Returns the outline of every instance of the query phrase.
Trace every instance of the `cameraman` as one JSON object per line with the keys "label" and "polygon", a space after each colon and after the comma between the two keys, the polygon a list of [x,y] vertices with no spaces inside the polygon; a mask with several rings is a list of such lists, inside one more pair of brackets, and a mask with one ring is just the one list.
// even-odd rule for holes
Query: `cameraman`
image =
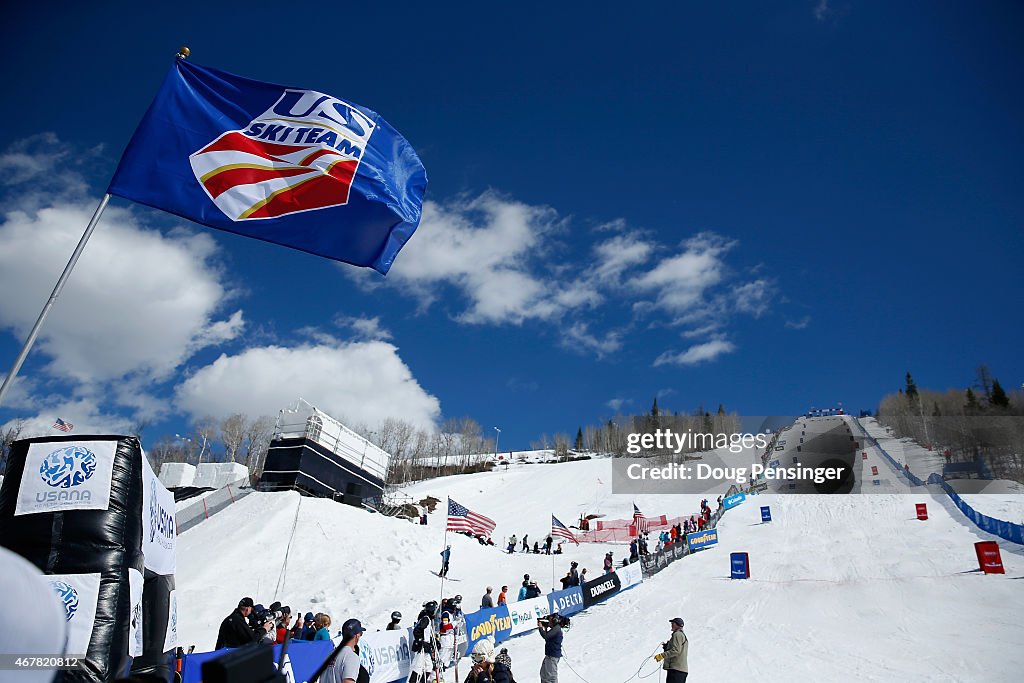
{"label": "cameraman", "polygon": [[663,667],[667,672],[666,683],[685,683],[687,676],[688,664],[687,666],[688,640],[683,631],[684,622],[681,618],[677,617],[670,620],[672,632],[669,640],[663,644],[664,652],[655,656],[656,661],[663,661]]}
{"label": "cameraman", "polygon": [[538,619],[538,630],[541,636],[545,641],[545,654],[540,671],[540,683],[558,683],[558,666],[562,653],[562,643],[563,637],[562,624],[565,623],[562,617],[556,613],[552,613],[546,618]]}
{"label": "cameraman", "polygon": [[222,621],[219,631],[215,649],[239,647],[260,640],[262,633],[258,634],[249,626],[248,618],[254,609],[254,601],[249,597],[244,597],[239,601],[238,606],[231,614]]}

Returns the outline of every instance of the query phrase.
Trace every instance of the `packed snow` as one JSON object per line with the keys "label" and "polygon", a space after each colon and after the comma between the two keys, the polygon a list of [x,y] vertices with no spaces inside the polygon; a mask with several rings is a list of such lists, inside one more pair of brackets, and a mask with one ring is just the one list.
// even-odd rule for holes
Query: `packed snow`
{"label": "packed snow", "polygon": [[[649,580],[578,615],[565,639],[560,680],[614,683],[657,671],[649,656],[669,637],[669,618],[683,616],[690,641],[689,662],[693,680],[755,677],[760,680],[1017,681],[1024,662],[1024,628],[1020,616],[1024,587],[1024,549],[980,532],[943,497],[924,489],[909,495],[753,495],[719,522],[719,545],[682,559]],[[551,513],[570,526],[584,513],[628,520],[635,504],[648,516],[696,513],[701,494],[620,496],[611,493],[611,459],[597,459],[559,464],[514,464],[485,473],[423,481],[407,490],[417,500],[431,494],[441,500],[425,527],[297,493],[254,493],[178,537],[179,643],[212,650],[219,623],[245,594],[267,605],[277,599],[297,610],[329,613],[336,623],[355,615],[371,630],[382,629],[395,608],[411,623],[423,601],[441,598],[440,553],[445,544],[446,496],[496,520],[495,542],[513,534],[540,541],[549,533]],[[576,560],[596,578],[604,553],[611,548],[618,564],[626,549],[624,545],[565,545],[565,555],[508,554],[461,535],[446,534],[453,553],[444,595],[462,594],[465,611],[474,611],[486,586],[508,585],[513,597],[527,572],[546,590]],[[528,635],[507,642],[517,680],[536,680],[543,652],[542,639]],[[1007,575],[981,575],[972,544],[979,540],[999,540]],[[751,579],[729,580],[729,552],[750,553]],[[915,518],[914,503],[927,501],[931,518],[923,522]],[[771,505],[773,522],[761,525],[759,506]],[[704,495],[714,504],[720,491]]]}

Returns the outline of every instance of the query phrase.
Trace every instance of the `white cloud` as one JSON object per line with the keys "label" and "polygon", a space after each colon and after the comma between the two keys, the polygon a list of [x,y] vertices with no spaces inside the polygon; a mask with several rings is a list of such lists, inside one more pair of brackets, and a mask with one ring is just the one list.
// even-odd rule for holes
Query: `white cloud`
{"label": "white cloud", "polygon": [[819,22],[823,22],[831,15],[832,11],[829,5],[829,0],[819,0],[819,1],[814,10],[815,17]]}
{"label": "white cloud", "polygon": [[654,366],[669,365],[694,365],[715,360],[720,355],[733,352],[736,348],[731,342],[724,340],[713,340],[708,342],[692,346],[684,352],[679,353],[671,352],[665,352],[655,360]]}
{"label": "white cloud", "polygon": [[641,293],[655,295],[655,307],[676,315],[692,315],[694,310],[706,306],[705,293],[724,279],[726,267],[722,256],[737,244],[713,233],[703,232],[685,241],[682,252],[663,259],[652,269],[635,277],[628,283],[631,288]]}
{"label": "white cloud", "polygon": [[386,329],[381,325],[379,316],[371,317],[362,317],[340,316],[334,321],[336,325],[350,329],[355,333],[357,339],[362,340],[389,340],[393,338],[391,332]]}
{"label": "white cloud", "polygon": [[801,330],[807,328],[811,320],[810,316],[805,316],[797,321],[793,321],[787,320],[785,323],[785,327],[791,329]]}
{"label": "white cloud", "polygon": [[739,285],[733,288],[734,303],[736,310],[746,313],[758,318],[765,313],[775,292],[774,284],[765,279],[759,279],[754,281]]}
{"label": "white cloud", "polygon": [[595,278],[601,282],[618,282],[623,273],[648,261],[655,249],[655,244],[645,240],[636,232],[628,232],[599,243],[593,248],[597,261],[593,270]]}
{"label": "white cloud", "polygon": [[394,345],[379,340],[335,345],[313,345],[288,348],[273,346],[251,348],[233,356],[223,355],[211,364],[198,370],[176,389],[176,406],[196,418],[209,415],[219,419],[238,412],[252,415],[273,415],[301,397],[345,423],[375,425],[390,417],[404,420],[424,428],[432,428],[440,414],[440,401],[422,388],[399,356]]}
{"label": "white cloud", "polygon": [[606,401],[605,405],[612,410],[616,412],[620,411],[624,405],[632,403],[632,399],[618,398],[614,398]]}
{"label": "white cloud", "polygon": [[620,350],[623,346],[622,331],[612,331],[601,337],[591,334],[587,324],[582,322],[575,322],[562,332],[562,345],[568,348],[590,352],[600,358]]}
{"label": "white cloud", "polygon": [[[42,329],[34,351],[50,357],[47,373],[81,383],[107,382],[135,376],[158,381],[166,378],[197,350],[235,338],[244,326],[241,310],[223,320],[216,317],[230,295],[213,260],[216,245],[208,235],[179,232],[173,238],[142,227],[127,210],[109,206]],[[23,341],[57,280],[92,213],[92,206],[63,203],[36,211],[12,211],[0,222],[0,292],[0,327],[11,330]]]}

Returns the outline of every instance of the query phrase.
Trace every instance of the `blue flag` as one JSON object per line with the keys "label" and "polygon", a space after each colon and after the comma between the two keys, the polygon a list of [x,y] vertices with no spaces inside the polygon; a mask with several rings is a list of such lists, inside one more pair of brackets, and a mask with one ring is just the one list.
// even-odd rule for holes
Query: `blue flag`
{"label": "blue flag", "polygon": [[107,193],[175,214],[203,225],[387,273],[396,256],[418,226],[427,179],[425,169],[409,143],[375,112],[324,93],[254,81],[200,66],[178,58],[128,145]]}

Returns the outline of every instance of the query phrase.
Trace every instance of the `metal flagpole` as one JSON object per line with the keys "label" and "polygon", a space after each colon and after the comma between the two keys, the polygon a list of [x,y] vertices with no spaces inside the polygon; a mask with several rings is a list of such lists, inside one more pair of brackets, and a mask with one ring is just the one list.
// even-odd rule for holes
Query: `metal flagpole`
{"label": "metal flagpole", "polygon": [[0,405],[2,405],[4,396],[12,385],[38,335],[44,321],[54,305],[94,230],[110,198],[110,194],[104,194],[75,250],[42,310],[18,356],[0,388]]}

